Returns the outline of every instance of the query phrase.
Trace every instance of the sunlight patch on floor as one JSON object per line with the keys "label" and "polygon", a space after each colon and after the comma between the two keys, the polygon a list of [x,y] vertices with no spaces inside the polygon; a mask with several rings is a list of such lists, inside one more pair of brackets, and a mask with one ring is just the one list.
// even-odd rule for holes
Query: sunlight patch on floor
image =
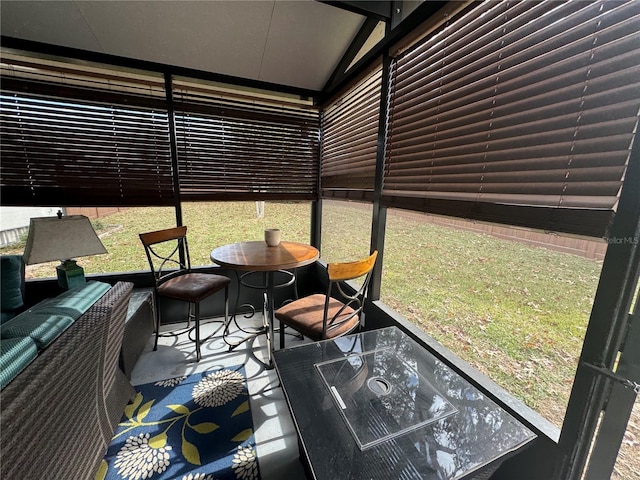
{"label": "sunlight patch on floor", "polygon": [[[301,480],[305,479],[304,470],[298,458],[298,445],[295,430],[275,370],[267,370],[261,362],[266,361],[266,343],[263,335],[241,345],[231,352],[221,337],[221,328],[214,336],[203,343],[201,348],[202,358],[200,362],[195,361],[195,345],[185,334],[160,337],[157,351],[153,351],[153,336],[148,342],[144,352],[133,370],[131,382],[136,385],[234,365],[244,364],[247,377],[258,459],[263,480]],[[217,330],[221,323],[208,320],[201,325],[201,338],[206,338]],[[176,324],[161,327],[161,334],[184,330],[183,325]],[[241,319],[242,328],[261,324],[257,314],[253,319]],[[231,336],[232,341],[236,341],[244,335],[232,323]],[[303,342],[287,335],[287,347]]]}

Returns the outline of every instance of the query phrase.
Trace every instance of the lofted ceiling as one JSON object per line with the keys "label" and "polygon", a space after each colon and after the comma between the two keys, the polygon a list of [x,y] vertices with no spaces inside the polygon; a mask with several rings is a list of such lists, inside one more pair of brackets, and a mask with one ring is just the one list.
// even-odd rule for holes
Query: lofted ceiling
{"label": "lofted ceiling", "polygon": [[346,9],[312,0],[275,0],[141,1],[81,1],[77,0],[47,1],[22,0],[1,2],[1,33],[3,37],[47,44],[148,62],[314,91],[321,91],[364,25],[372,20],[355,9]]}

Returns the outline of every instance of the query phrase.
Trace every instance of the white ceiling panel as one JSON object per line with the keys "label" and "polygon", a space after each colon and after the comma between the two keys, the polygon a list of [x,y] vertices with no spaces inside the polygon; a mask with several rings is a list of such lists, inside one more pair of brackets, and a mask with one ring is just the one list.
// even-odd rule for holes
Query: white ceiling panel
{"label": "white ceiling panel", "polygon": [[101,51],[101,48],[90,27],[73,1],[2,1],[0,5],[0,30],[2,35],[71,47],[92,51]]}
{"label": "white ceiling panel", "polygon": [[311,0],[289,0],[128,1],[1,1],[1,33],[5,36],[198,70],[314,90],[322,88],[364,21],[362,16]]}
{"label": "white ceiling panel", "polygon": [[287,83],[287,78],[295,78],[295,82],[313,89],[321,89],[341,58],[364,21],[364,17],[314,1],[278,1],[275,6],[265,50],[261,71],[261,80],[268,80],[277,83]]}
{"label": "white ceiling panel", "polygon": [[122,56],[254,79],[258,77],[260,63],[274,2],[266,1],[218,2],[139,2],[90,2],[76,2],[105,52]]}

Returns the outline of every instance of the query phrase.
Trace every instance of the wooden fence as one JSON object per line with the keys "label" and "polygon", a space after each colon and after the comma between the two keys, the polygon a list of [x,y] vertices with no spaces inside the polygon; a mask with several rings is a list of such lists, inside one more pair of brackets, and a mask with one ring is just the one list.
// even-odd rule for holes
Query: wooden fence
{"label": "wooden fence", "polygon": [[66,207],[66,215],[84,215],[93,220],[126,210],[126,207]]}
{"label": "wooden fence", "polygon": [[[413,218],[428,223],[482,233],[505,239],[573,254],[597,260],[603,260],[608,244],[603,240],[594,240],[533,231],[520,228],[480,223],[446,217],[441,217],[405,211],[394,211]],[[92,219],[101,218],[125,210],[127,207],[70,207],[66,209],[68,215],[80,214]]]}
{"label": "wooden fence", "polygon": [[606,241],[602,240],[566,236],[553,233],[547,233],[507,226],[479,223],[466,220],[460,220],[446,217],[439,217],[431,215],[415,214],[428,223],[482,233],[501,238],[572,254],[579,255],[584,257],[601,261],[604,257],[607,247]]}

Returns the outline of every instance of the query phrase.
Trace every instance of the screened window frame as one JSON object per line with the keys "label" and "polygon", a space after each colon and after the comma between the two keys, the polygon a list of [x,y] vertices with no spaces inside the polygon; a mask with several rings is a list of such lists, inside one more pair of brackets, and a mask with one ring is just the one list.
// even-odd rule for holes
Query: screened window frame
{"label": "screened window frame", "polygon": [[185,81],[174,83],[174,96],[179,182],[182,201],[273,200],[277,201],[316,200],[318,196],[319,144],[320,125],[318,109],[309,103],[239,95],[228,95],[223,92],[205,89]]}
{"label": "screened window frame", "polygon": [[[587,55],[596,54],[595,62],[587,61],[586,78],[578,86],[602,90],[585,99],[595,105],[591,111],[568,110],[575,120],[567,124],[567,118],[554,120],[570,139],[566,143],[571,149],[555,160],[548,154],[538,166],[538,176],[515,170],[517,162],[533,164],[527,158],[509,157],[518,151],[532,150],[531,144],[546,137],[553,140],[554,132],[546,133],[548,119],[543,114],[537,118],[529,111],[517,112],[518,103],[531,102],[533,97],[522,94],[526,86],[505,95],[500,89],[523,79],[519,72],[534,65],[541,49],[564,38],[579,37],[557,48],[569,50],[591,39],[581,35],[581,27],[569,28],[564,20],[556,18],[543,29],[536,21],[568,9],[579,20],[589,10],[598,11],[601,3],[615,12],[589,20],[601,42],[613,30],[606,23],[616,15],[627,16],[624,28],[629,29],[637,15],[637,6],[599,2],[592,5],[524,2],[512,4],[489,2],[463,12],[443,25],[440,30],[399,53],[393,64],[384,183],[382,194],[383,205],[490,222],[598,237],[605,237],[613,217],[637,121],[640,70],[628,57],[638,58],[638,50],[632,37],[623,33],[620,41],[584,49]],[[618,134],[616,119],[597,125],[588,124],[589,116],[624,112],[627,116],[624,134]],[[503,164],[476,161],[474,157],[497,155],[490,150],[500,143],[514,142],[512,152],[501,150]],[[514,118],[534,126],[527,138],[508,134]],[[510,64],[509,50],[517,48],[516,42],[529,42],[530,46],[519,53],[530,56],[521,64]],[[471,36],[474,32],[503,43],[493,52],[487,52]],[[616,66],[607,56],[623,41],[632,46],[631,52],[623,53],[616,59],[623,67]],[[611,74],[598,81],[598,68],[618,69],[617,83],[611,92]],[[557,30],[556,35],[543,42],[531,40],[537,34],[545,35],[547,30]],[[607,152],[602,150],[603,134],[609,134],[610,143],[619,146]],[[559,185],[547,184],[551,166],[560,176]],[[482,81],[482,72],[493,69],[493,73],[485,76],[486,86],[483,92],[472,89]],[[485,116],[481,126],[465,123],[469,115]],[[619,105],[610,108],[602,101],[608,97],[622,98]],[[519,199],[507,187],[509,181],[524,192]],[[556,83],[566,90],[556,93],[558,99],[567,90],[562,73]],[[507,16],[510,24],[522,23],[512,31],[502,23]],[[420,129],[414,128],[420,114],[426,118]],[[495,114],[500,108],[508,114],[504,118]],[[424,147],[430,143],[438,144],[440,150]],[[548,72],[544,70],[538,80],[543,83]],[[488,107],[472,109],[484,101]],[[441,96],[424,93],[441,90]],[[428,123],[429,118],[438,118],[438,122]],[[552,140],[546,148],[553,152]],[[575,168],[581,161],[586,168]],[[564,67],[562,59],[554,64]],[[537,101],[546,95],[538,93]],[[636,84],[627,84],[634,77]],[[597,64],[599,54],[604,60]]]}
{"label": "screened window frame", "polygon": [[1,129],[2,134],[1,199],[3,205],[26,206],[123,206],[174,205],[175,199],[173,188],[166,100],[155,77],[89,69],[85,72],[50,62],[28,62],[3,58]]}
{"label": "screened window frame", "polygon": [[335,95],[322,109],[322,135],[320,163],[320,189],[322,198],[347,199],[373,201],[375,186],[375,176],[377,160],[378,134],[382,80],[382,64],[378,61],[347,88]]}

